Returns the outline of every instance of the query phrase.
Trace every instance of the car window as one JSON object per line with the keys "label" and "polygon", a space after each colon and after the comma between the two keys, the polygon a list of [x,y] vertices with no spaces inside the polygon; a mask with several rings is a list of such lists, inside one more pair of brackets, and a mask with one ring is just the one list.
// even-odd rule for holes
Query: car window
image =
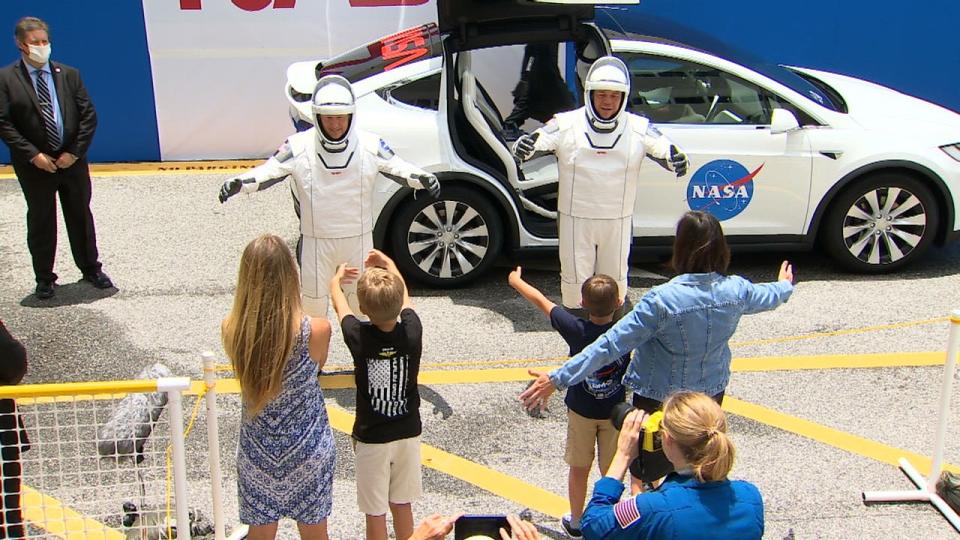
{"label": "car window", "polygon": [[440,71],[434,74],[412,81],[408,81],[384,91],[383,97],[387,100],[394,100],[412,106],[425,109],[438,110],[439,104],[440,80],[441,76]]}
{"label": "car window", "polygon": [[637,53],[619,53],[631,72],[631,94],[627,107],[630,111],[647,117],[657,123],[696,124],[723,124],[766,125],[770,123],[772,109],[777,107],[786,108],[797,114],[797,110],[784,100],[743,79],[715,68],[684,61]]}

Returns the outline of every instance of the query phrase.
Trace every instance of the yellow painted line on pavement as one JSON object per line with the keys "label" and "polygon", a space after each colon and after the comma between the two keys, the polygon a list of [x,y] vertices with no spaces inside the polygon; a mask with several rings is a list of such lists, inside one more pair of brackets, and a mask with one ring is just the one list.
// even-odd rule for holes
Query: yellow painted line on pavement
{"label": "yellow painted line on pavement", "polygon": [[869,326],[833,331],[819,332],[774,338],[770,338],[744,341],[730,342],[730,347],[736,347],[749,346],[815,339],[880,331],[905,328],[907,327],[931,324],[948,321],[948,317],[939,317],[935,318],[894,323],[890,324]]}
{"label": "yellow painted line on pavement", "polygon": [[[90,165],[91,175],[97,177],[109,177],[138,176],[164,174],[210,174],[236,172],[248,169],[264,163],[263,159],[250,160],[189,161],[163,162],[100,163]],[[0,166],[0,179],[16,179],[12,166]]]}
{"label": "yellow painted line on pavement", "polygon": [[943,365],[945,360],[945,352],[909,352],[901,353],[791,356],[754,357],[733,359],[731,366],[731,371],[738,372],[842,369],[900,367],[915,367]]}
{"label": "yellow painted line on pavement", "polygon": [[[723,409],[731,413],[792,433],[832,446],[845,451],[896,466],[901,457],[907,458],[924,476],[929,473],[931,466],[931,458],[881,443],[813,422],[728,396],[723,399]],[[960,467],[950,464],[945,464],[944,469],[960,474]]]}
{"label": "yellow painted line on pavement", "polygon": [[[568,511],[569,507],[567,500],[563,497],[513,477],[447,452],[427,444],[421,443],[421,458],[423,465],[470,483],[495,495],[548,515],[559,517]],[[331,426],[338,431],[349,435],[352,431],[355,416],[341,408],[328,404],[327,409]],[[353,375],[321,376],[321,385],[324,389],[353,387]],[[216,385],[216,393],[239,393],[239,385],[237,379],[219,379]],[[460,372],[421,372],[419,382],[423,384],[438,384],[432,377],[437,376],[439,380],[445,379],[448,375]],[[497,373],[498,380],[517,380],[521,375],[529,379],[525,369],[517,369],[516,373]],[[187,393],[195,395],[201,393],[204,389],[203,381],[195,381]],[[491,382],[488,375],[482,382]]]}
{"label": "yellow painted line on pavement", "polygon": [[[511,476],[447,452],[427,444],[421,442],[421,463],[426,466],[469,483],[500,497],[517,503],[524,507],[558,518],[568,511],[569,504],[566,498],[533,485]],[[351,434],[355,416],[346,411],[328,404],[327,409],[331,427],[346,434]]]}
{"label": "yellow painted line on pavement", "polygon": [[115,530],[96,520],[84,516],[64,505],[57,499],[43,494],[28,486],[23,485],[21,503],[25,520],[55,536],[68,540],[124,540],[125,535],[119,531]]}
{"label": "yellow painted line on pavement", "polygon": [[[944,364],[945,352],[908,352],[902,353],[853,354],[849,355],[812,355],[802,356],[734,358],[730,367],[733,372],[760,372],[806,370],[850,369],[939,366]],[[468,384],[525,381],[533,380],[528,370],[548,372],[560,366],[555,364],[524,367],[514,367],[456,370],[426,370],[419,373],[418,383],[426,385]],[[355,388],[353,374],[336,374],[320,376],[321,387],[325,389]],[[223,393],[239,393],[239,384],[235,378],[217,380],[217,391]],[[188,395],[199,395],[203,389],[203,381],[193,381]],[[547,358],[540,361],[547,362],[556,358]],[[352,369],[347,366],[334,366]]]}

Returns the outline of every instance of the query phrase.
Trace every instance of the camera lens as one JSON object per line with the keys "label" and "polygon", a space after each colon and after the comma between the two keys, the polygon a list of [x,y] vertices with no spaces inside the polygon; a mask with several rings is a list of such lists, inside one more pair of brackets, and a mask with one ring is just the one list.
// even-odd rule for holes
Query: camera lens
{"label": "camera lens", "polygon": [[618,431],[622,429],[623,423],[627,415],[636,409],[632,405],[626,402],[621,402],[614,406],[611,413],[611,421],[613,425]]}

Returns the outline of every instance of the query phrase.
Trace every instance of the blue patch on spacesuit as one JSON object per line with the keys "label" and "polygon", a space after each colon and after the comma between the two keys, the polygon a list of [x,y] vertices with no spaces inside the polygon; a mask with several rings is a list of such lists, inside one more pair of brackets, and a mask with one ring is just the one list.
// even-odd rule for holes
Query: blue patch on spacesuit
{"label": "blue patch on spacesuit", "polygon": [[379,156],[383,159],[388,159],[392,158],[395,154],[393,150],[388,145],[384,139],[380,139],[379,144]]}
{"label": "blue patch on spacesuit", "polygon": [[275,153],[274,156],[275,159],[280,162],[285,162],[292,158],[293,154],[291,147],[289,143],[285,141],[278,149]]}

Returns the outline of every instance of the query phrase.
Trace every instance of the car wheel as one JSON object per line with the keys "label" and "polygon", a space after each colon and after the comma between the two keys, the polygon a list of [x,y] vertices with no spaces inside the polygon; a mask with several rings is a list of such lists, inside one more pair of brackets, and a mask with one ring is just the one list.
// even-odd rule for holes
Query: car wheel
{"label": "car wheel", "polygon": [[430,286],[449,287],[461,285],[473,280],[488,270],[499,253],[502,242],[502,225],[498,214],[489,201],[481,195],[460,187],[444,187],[438,200],[423,193],[403,204],[391,228],[391,243],[397,265],[404,275]]}
{"label": "car wheel", "polygon": [[919,180],[913,177],[894,173],[874,174],[844,190],[831,205],[823,233],[825,246],[838,263],[850,270],[869,273],[889,272],[908,264],[923,253],[929,246],[935,234],[938,221],[938,207],[929,189]]}

